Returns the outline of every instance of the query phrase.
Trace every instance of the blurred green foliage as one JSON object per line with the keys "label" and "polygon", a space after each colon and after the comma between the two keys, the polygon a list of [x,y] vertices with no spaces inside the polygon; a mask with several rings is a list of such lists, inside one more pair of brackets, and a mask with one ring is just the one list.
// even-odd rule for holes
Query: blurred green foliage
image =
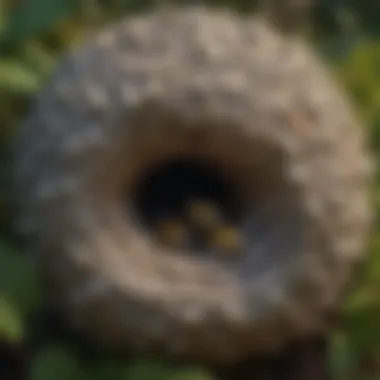
{"label": "blurred green foliage", "polygon": [[[11,137],[33,98],[49,76],[61,54],[80,41],[89,32],[100,25],[130,12],[140,10],[156,4],[158,0],[1,0],[0,4],[0,152],[1,156],[0,191],[0,339],[19,341],[24,338],[26,318],[39,306],[41,293],[36,270],[28,257],[17,251],[9,234],[10,214],[6,193],[6,185],[10,170],[7,151]],[[317,0],[312,16],[314,27],[310,38],[324,55],[352,96],[370,135],[370,141],[378,162],[380,161],[380,38],[380,2],[365,0]],[[335,379],[350,379],[367,380],[380,378],[380,331],[377,325],[380,320],[380,235],[377,228],[371,247],[371,260],[363,270],[359,288],[347,301],[342,327],[332,338],[330,348],[331,367]],[[30,379],[35,380],[68,379],[77,380],[91,379],[174,380],[211,380],[208,374],[195,369],[172,370],[158,363],[143,360],[128,364],[107,360],[94,364],[92,368],[85,364],[67,347],[52,345],[43,348],[33,360]],[[216,0],[209,3],[225,4],[243,9],[255,2],[243,0]],[[374,198],[374,206],[379,213],[380,207],[380,187],[378,186]]]}

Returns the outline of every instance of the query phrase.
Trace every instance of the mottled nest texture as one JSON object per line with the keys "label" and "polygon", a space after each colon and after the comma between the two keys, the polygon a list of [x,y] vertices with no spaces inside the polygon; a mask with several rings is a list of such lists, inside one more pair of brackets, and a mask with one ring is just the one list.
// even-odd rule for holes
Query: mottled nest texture
{"label": "mottled nest texture", "polygon": [[[190,8],[182,10],[158,11],[126,19],[92,37],[78,49],[66,56],[50,82],[39,95],[34,108],[22,128],[16,147],[14,192],[18,206],[18,228],[28,239],[29,247],[39,261],[51,293],[67,310],[73,323],[107,344],[216,363],[237,360],[246,355],[275,349],[288,341],[326,328],[325,314],[340,302],[355,266],[363,255],[371,220],[367,189],[371,181],[371,162],[367,154],[362,130],[340,90],[312,52],[300,41],[283,36],[260,19],[240,17],[228,12]],[[210,253],[198,254],[182,249],[168,249],[156,244],[137,217],[133,190],[153,166],[187,159],[207,164],[233,186],[238,206],[236,223],[247,239],[247,245],[242,253],[226,260]],[[169,199],[177,194],[176,178],[165,190]]]}

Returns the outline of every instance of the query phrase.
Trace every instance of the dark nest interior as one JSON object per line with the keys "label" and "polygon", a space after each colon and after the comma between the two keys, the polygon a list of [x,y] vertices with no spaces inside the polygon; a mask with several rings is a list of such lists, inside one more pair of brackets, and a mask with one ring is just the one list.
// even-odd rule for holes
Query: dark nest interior
{"label": "dark nest interior", "polygon": [[[206,255],[215,254],[219,257],[230,257],[230,254],[243,253],[247,248],[247,230],[242,227],[248,218],[252,218],[256,208],[265,203],[265,198],[269,199],[285,189],[281,176],[281,158],[271,149],[265,149],[268,158],[270,156],[271,166],[265,160],[252,165],[253,160],[245,168],[240,161],[231,156],[227,159],[229,168],[223,167],[223,155],[214,157],[200,154],[189,154],[169,155],[165,159],[149,165],[140,171],[129,193],[135,221],[145,234],[162,247]],[[235,149],[235,154],[239,155],[239,150]]]}
{"label": "dark nest interior", "polygon": [[238,225],[243,216],[243,206],[240,201],[235,183],[224,176],[219,168],[208,159],[188,156],[183,157],[179,156],[152,166],[141,175],[132,192],[132,202],[138,222],[159,243],[168,247],[185,249],[206,250],[210,248],[225,249],[238,249],[244,238],[239,230]]}

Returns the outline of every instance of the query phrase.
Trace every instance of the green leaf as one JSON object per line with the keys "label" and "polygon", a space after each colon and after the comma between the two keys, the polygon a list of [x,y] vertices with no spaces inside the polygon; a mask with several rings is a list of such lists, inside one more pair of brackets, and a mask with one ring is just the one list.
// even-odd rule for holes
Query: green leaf
{"label": "green leaf", "polygon": [[21,63],[17,61],[7,60],[0,60],[0,90],[13,92],[20,93],[33,93],[40,89],[41,83],[41,77],[37,73]]}
{"label": "green leaf", "polygon": [[130,366],[128,373],[128,380],[167,380],[169,375],[170,375],[170,371],[163,365],[154,361],[141,359],[143,360],[137,361]]}
{"label": "green leaf", "polygon": [[9,15],[9,21],[2,35],[2,42],[15,43],[31,38],[40,34],[51,28],[56,23],[60,20],[68,16],[73,10],[79,6],[80,1],[54,0],[25,0],[20,2],[18,6],[15,6],[13,10]]}
{"label": "green leaf", "polygon": [[49,346],[40,351],[33,361],[30,372],[30,380],[82,380],[86,379],[85,375],[78,362],[69,350],[55,346]]}
{"label": "green leaf", "polygon": [[128,374],[128,380],[213,380],[210,374],[205,371],[201,369],[184,367],[185,368],[173,368],[170,366],[166,366],[161,363],[145,359],[140,359],[131,365]]}
{"label": "green leaf", "polygon": [[187,369],[179,370],[171,374],[171,375],[168,380],[214,380],[214,379],[207,371],[195,368],[190,368],[192,369]]}
{"label": "green leaf", "polygon": [[41,302],[42,291],[41,291],[39,278],[36,266],[27,255],[23,255],[16,251],[4,240],[0,240],[0,292],[8,297],[23,316],[35,310]]}
{"label": "green leaf", "polygon": [[43,77],[47,77],[52,71],[56,63],[56,58],[45,48],[37,41],[31,41],[25,44],[23,53],[23,59],[25,63],[32,69],[39,73]]}
{"label": "green leaf", "polygon": [[110,360],[105,359],[91,365],[91,368],[87,368],[87,372],[89,376],[92,380],[110,380],[108,379],[117,380],[124,380],[129,379],[129,362],[126,363],[118,360]]}
{"label": "green leaf", "polygon": [[329,352],[329,365],[333,379],[340,380],[345,380],[349,379],[355,364],[355,354],[346,335],[338,332],[333,337],[330,343]]}
{"label": "green leaf", "polygon": [[24,327],[19,314],[14,307],[4,295],[0,293],[0,338],[12,342],[16,342],[20,341],[23,337],[24,330],[23,329]]}

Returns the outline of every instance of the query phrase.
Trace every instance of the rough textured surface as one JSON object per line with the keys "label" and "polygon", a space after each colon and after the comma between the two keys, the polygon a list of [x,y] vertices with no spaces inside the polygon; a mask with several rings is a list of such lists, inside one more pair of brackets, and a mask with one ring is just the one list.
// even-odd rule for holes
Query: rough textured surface
{"label": "rough textured surface", "polygon": [[[53,294],[65,305],[75,323],[113,345],[129,345],[138,350],[154,350],[171,355],[182,355],[209,362],[234,360],[250,353],[275,349],[290,339],[325,329],[325,313],[339,302],[355,265],[363,254],[370,222],[368,195],[370,163],[365,150],[362,132],[339,90],[314,56],[302,43],[281,36],[259,20],[242,19],[227,13],[210,13],[201,9],[189,9],[184,11],[160,12],[128,19],[100,33],[65,58],[47,87],[40,95],[33,111],[23,127],[16,149],[15,196],[20,209],[18,225],[41,264]],[[167,252],[151,243],[124,209],[124,199],[137,175],[152,163],[175,154],[195,153],[216,162],[238,186],[247,211],[241,227],[249,231],[250,247],[245,254],[227,265],[217,259],[202,260],[182,253]]]}

